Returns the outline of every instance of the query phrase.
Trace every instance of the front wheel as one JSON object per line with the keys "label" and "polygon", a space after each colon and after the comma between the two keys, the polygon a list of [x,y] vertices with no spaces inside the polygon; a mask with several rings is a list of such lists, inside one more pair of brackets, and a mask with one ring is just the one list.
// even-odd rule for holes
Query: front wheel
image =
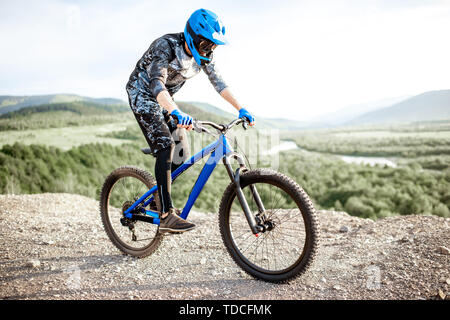
{"label": "front wheel", "polygon": [[[318,247],[318,223],[314,207],[305,191],[294,181],[285,175],[269,169],[258,169],[245,172],[240,177],[240,185],[250,209],[257,222],[264,227],[264,231],[255,236],[251,231],[237,196],[235,182],[231,183],[225,191],[221,201],[219,212],[219,225],[223,241],[231,257],[244,271],[256,278],[271,282],[287,282],[301,275],[312,263]],[[261,200],[258,205],[255,196],[255,190]]]}

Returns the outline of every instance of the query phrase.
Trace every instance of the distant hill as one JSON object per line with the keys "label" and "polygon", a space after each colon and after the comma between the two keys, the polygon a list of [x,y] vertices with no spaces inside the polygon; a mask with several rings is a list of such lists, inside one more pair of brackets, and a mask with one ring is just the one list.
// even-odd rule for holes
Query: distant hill
{"label": "distant hill", "polygon": [[[92,125],[107,123],[128,121],[132,119],[132,114],[128,105],[122,104],[108,104],[85,101],[79,101],[63,102],[34,105],[30,105],[16,110],[4,113],[0,113],[0,131],[38,129],[56,128],[73,126]],[[34,99],[36,103],[42,100]]]}
{"label": "distant hill", "polygon": [[397,103],[391,106],[367,113],[355,118],[352,120],[345,123],[347,125],[376,124],[408,123],[410,122],[443,120],[450,119],[450,90],[441,90],[437,91],[430,91],[412,97]]}
{"label": "distant hill", "polygon": [[87,97],[71,94],[53,94],[51,95],[43,95],[21,96],[0,96],[0,114],[4,114],[10,112],[22,109],[28,107],[48,104],[61,103],[77,102],[78,101],[88,102],[105,105],[126,105],[127,103],[122,100],[118,99],[110,98],[93,98]]}
{"label": "distant hill", "polygon": [[[129,110],[128,102],[112,98],[93,98],[71,94],[55,94],[51,95],[27,96],[0,96],[0,118],[16,118],[22,116],[27,116],[38,113],[60,111],[65,111],[74,112],[81,115],[96,114],[101,111],[119,112]],[[201,119],[206,119],[216,122],[226,123],[236,118],[238,113],[230,109],[231,113],[207,103],[191,101],[190,102],[176,101],[177,104],[185,111],[191,114],[194,118]],[[257,123],[257,128],[264,129],[297,130],[324,127],[321,125],[293,120],[278,118],[265,118],[254,115]]]}
{"label": "distant hill", "polygon": [[[310,123],[280,118],[267,118],[259,117],[255,114],[255,120],[257,124],[258,128],[276,129],[285,130],[298,130],[312,127]],[[209,114],[213,114],[220,117],[223,121],[227,122],[231,121],[237,117],[238,113],[237,111],[233,113],[225,111],[219,108],[207,103],[199,102],[183,102],[206,112]],[[204,119],[206,114],[201,114],[202,117],[198,119]],[[231,106],[229,110],[233,110]]]}
{"label": "distant hill", "polygon": [[291,120],[282,118],[263,118],[255,117],[258,127],[263,128],[273,129],[286,130],[296,130],[313,129],[317,129],[325,127],[321,124],[313,124],[309,122],[303,122],[295,120]]}
{"label": "distant hill", "polygon": [[122,112],[129,111],[128,107],[124,105],[109,105],[90,102],[84,101],[72,101],[74,102],[56,103],[46,104],[34,106],[25,107],[18,110],[6,113],[0,114],[0,119],[7,119],[24,117],[28,117],[34,114],[39,113],[52,113],[60,111],[65,111],[74,113],[80,115],[97,115],[109,113]]}
{"label": "distant hill", "polygon": [[[208,103],[193,101],[187,101],[183,103],[185,103],[189,104],[207,112],[220,116],[231,121],[231,120],[235,118],[237,113],[235,114],[223,110],[219,108]],[[230,105],[230,110],[232,110],[232,108]]]}
{"label": "distant hill", "polygon": [[202,120],[207,121],[205,120],[212,121],[218,123],[228,123],[234,118],[232,114],[228,114],[220,109],[206,103],[192,102],[176,101],[176,103],[180,108],[183,111],[191,115],[195,119]]}
{"label": "distant hill", "polygon": [[333,112],[318,116],[310,120],[313,122],[321,123],[330,126],[340,125],[350,121],[364,114],[377,110],[388,107],[405,100],[412,96],[401,96],[399,97],[389,98],[363,103],[352,105],[345,107]]}

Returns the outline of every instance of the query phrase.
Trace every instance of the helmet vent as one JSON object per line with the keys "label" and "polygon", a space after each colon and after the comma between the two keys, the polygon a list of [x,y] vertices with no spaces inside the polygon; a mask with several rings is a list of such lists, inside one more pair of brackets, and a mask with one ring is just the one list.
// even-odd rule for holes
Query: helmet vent
{"label": "helmet vent", "polygon": [[[216,45],[226,44],[227,42],[224,37],[225,29],[216,14],[208,10],[203,9],[199,9],[192,14],[186,24],[185,31],[185,38],[189,48],[190,49],[195,60],[198,65],[202,65],[208,61],[211,61],[212,57],[208,54],[205,56],[201,56],[198,50],[198,48],[203,40],[208,40]],[[206,52],[209,47],[202,44],[203,48]],[[202,49],[200,52],[204,52]]]}

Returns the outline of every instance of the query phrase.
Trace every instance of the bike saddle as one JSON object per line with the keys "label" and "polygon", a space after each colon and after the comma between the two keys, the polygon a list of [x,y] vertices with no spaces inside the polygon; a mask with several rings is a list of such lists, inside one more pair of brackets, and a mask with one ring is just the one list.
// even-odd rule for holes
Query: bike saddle
{"label": "bike saddle", "polygon": [[141,148],[141,151],[145,154],[152,154],[151,151],[151,149],[149,148]]}

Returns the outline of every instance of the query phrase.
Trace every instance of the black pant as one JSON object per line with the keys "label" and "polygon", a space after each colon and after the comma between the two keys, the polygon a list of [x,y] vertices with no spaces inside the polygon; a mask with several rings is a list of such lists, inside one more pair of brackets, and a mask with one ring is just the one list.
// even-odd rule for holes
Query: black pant
{"label": "black pant", "polygon": [[160,106],[152,97],[144,93],[140,92],[129,91],[129,98],[130,106],[150,148],[152,154],[156,157],[155,170],[155,175],[157,182],[160,196],[162,212],[166,212],[172,207],[171,196],[171,173],[189,157],[189,149],[186,130],[182,128],[178,128],[165,109]]}
{"label": "black pant", "polygon": [[[185,129],[179,129],[174,132],[182,132],[176,137],[179,139],[175,139],[175,143],[168,147],[161,150],[156,153],[155,174],[159,192],[161,205],[161,212],[168,212],[173,206],[171,199],[171,173],[177,169],[187,158],[189,155],[189,151]],[[174,152],[176,155],[174,158]]]}
{"label": "black pant", "polygon": [[171,172],[176,169],[172,169],[172,160],[173,156],[174,146],[172,145],[171,147],[165,148],[157,152],[156,156],[155,169],[155,174],[157,182],[159,195],[160,196],[161,210],[164,213],[169,211],[173,206],[171,199]]}

